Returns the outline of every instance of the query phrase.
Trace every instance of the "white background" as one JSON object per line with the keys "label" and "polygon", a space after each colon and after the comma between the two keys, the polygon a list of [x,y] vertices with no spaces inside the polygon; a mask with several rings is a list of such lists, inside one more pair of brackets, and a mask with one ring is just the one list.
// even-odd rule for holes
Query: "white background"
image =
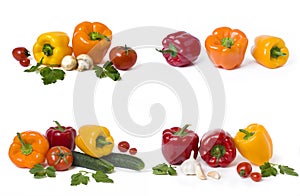
{"label": "white background", "polygon": [[[14,1],[2,1],[0,8],[1,22],[1,44],[0,48],[1,66],[0,78],[1,82],[1,96],[0,109],[1,113],[0,156],[1,195],[6,194],[41,195],[66,194],[70,195],[107,194],[145,195],[162,194],[178,195],[187,194],[200,194],[251,195],[268,193],[268,195],[281,194],[300,195],[299,186],[300,178],[281,175],[264,179],[257,184],[249,179],[240,179],[235,170],[235,165],[244,159],[239,155],[230,167],[213,169],[220,172],[222,176],[220,181],[212,180],[201,181],[194,177],[186,177],[179,172],[178,177],[164,176],[155,176],[149,171],[137,173],[117,169],[110,177],[114,180],[113,184],[96,183],[92,180],[87,186],[82,185],[75,187],[70,186],[70,177],[77,169],[57,173],[57,178],[36,180],[27,170],[15,167],[8,158],[8,149],[16,132],[35,130],[44,133],[48,127],[53,125],[53,120],[59,120],[62,124],[78,127],[74,119],[73,108],[73,91],[77,72],[67,72],[65,80],[44,87],[38,75],[23,72],[24,68],[12,57],[11,52],[14,47],[26,46],[30,51],[38,35],[50,31],[64,31],[71,36],[76,25],[83,21],[96,21],[103,22],[115,33],[140,26],[159,26],[187,31],[200,39],[203,46],[206,37],[217,27],[226,26],[242,30],[248,37],[249,43],[244,62],[240,68],[232,71],[219,70],[225,90],[226,114],[222,128],[233,135],[240,129],[251,123],[259,123],[265,126],[273,139],[274,155],[271,162],[287,165],[300,172],[299,117],[300,104],[299,87],[300,74],[298,49],[299,39],[296,20],[300,16],[295,1],[241,1],[237,0],[183,1],[174,0],[170,1],[88,1],[25,1],[18,0]],[[163,128],[177,126],[180,121],[180,108],[176,102],[176,96],[172,97],[171,92],[156,84],[137,89],[128,106],[133,119],[138,123],[145,123],[149,115],[148,109],[152,103],[158,102],[164,105],[167,112],[167,118]],[[134,138],[120,130],[112,115],[110,99],[115,83],[107,78],[98,83],[95,93],[95,106],[99,124],[108,127],[117,142],[124,139],[130,141],[133,146],[137,146],[140,152],[159,148],[161,136],[159,132],[147,141]],[[289,62],[283,67],[272,70],[255,63],[250,53],[255,37],[263,34],[273,35],[283,38],[290,51]],[[181,69],[183,73],[197,92],[201,122],[197,128],[193,127],[200,135],[207,131],[211,114],[209,93],[202,77],[193,67]],[[153,52],[143,56],[141,51],[137,65],[153,58],[165,62],[159,53]],[[214,170],[201,161],[205,172]],[[158,95],[150,96],[155,89]],[[207,55],[203,49],[201,55]],[[143,96],[146,91],[149,96]],[[255,166],[253,170],[260,171]]]}

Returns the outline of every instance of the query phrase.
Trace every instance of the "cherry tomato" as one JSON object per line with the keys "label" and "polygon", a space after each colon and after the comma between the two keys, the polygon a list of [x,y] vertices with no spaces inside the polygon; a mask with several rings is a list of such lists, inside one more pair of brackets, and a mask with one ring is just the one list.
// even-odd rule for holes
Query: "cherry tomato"
{"label": "cherry tomato", "polygon": [[240,176],[244,178],[248,177],[250,175],[252,171],[252,167],[250,163],[248,162],[242,162],[238,164],[237,167],[237,171]]}
{"label": "cherry tomato", "polygon": [[12,52],[13,57],[17,60],[19,61],[23,59],[28,59],[26,58],[30,56],[30,55],[29,51],[24,47],[16,47],[18,48],[14,48]]}
{"label": "cherry tomato", "polygon": [[72,153],[70,149],[64,146],[54,146],[49,149],[46,156],[46,159],[49,166],[53,166],[57,171],[62,171],[66,170],[70,168],[73,162],[73,158]]}
{"label": "cherry tomato", "polygon": [[23,59],[22,59],[19,61],[22,66],[24,67],[28,67],[30,64],[30,60],[31,59],[25,58]]}
{"label": "cherry tomato", "polygon": [[131,68],[136,62],[137,58],[137,54],[135,50],[125,45],[126,46],[117,46],[111,49],[110,53],[109,54],[110,61],[112,62],[117,69],[123,70],[127,70]]}
{"label": "cherry tomato", "polygon": [[130,144],[126,141],[121,141],[120,143],[119,141],[118,147],[119,151],[124,152],[128,151],[130,147]]}
{"label": "cherry tomato", "polygon": [[131,148],[130,147],[129,152],[131,155],[135,155],[137,153],[137,149],[135,148]]}
{"label": "cherry tomato", "polygon": [[262,178],[261,173],[257,172],[252,172],[250,175],[251,179],[256,182],[259,182]]}

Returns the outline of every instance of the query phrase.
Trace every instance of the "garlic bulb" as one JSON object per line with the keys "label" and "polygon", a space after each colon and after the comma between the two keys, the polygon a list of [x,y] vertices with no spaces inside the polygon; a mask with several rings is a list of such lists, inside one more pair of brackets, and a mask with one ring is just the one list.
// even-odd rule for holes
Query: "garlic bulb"
{"label": "garlic bulb", "polygon": [[185,160],[180,166],[180,167],[182,171],[185,175],[195,175],[196,173],[196,166],[198,162],[194,159],[194,151],[192,151],[190,156],[189,159]]}

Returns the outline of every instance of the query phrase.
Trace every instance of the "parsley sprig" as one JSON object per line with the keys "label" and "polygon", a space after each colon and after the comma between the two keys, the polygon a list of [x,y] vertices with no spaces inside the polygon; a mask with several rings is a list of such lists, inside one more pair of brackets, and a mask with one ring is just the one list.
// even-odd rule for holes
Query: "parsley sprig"
{"label": "parsley sprig", "polygon": [[268,162],[265,162],[264,164],[259,167],[261,171],[262,177],[264,177],[277,176],[278,172],[278,168],[280,174],[284,174],[294,176],[298,176],[298,174],[294,169],[284,165],[276,164]]}
{"label": "parsley sprig", "polygon": [[94,66],[94,68],[93,68],[95,71],[97,77],[101,79],[102,78],[108,77],[112,79],[113,81],[117,81],[122,79],[121,78],[120,74],[116,68],[114,67],[112,62],[111,61],[107,61],[103,66],[103,67],[98,66]]}
{"label": "parsley sprig", "polygon": [[161,163],[163,164],[159,164],[153,167],[152,166],[153,174],[158,175],[169,175],[173,176],[177,175],[177,172],[175,168],[170,165],[165,164],[167,163]]}
{"label": "parsley sprig", "polygon": [[71,186],[76,186],[82,184],[87,185],[90,180],[90,176],[88,175],[92,174],[92,179],[93,177],[96,182],[111,183],[113,183],[113,180],[109,178],[106,174],[101,171],[97,171],[94,173],[89,172],[80,170],[78,173],[72,175],[71,178]]}
{"label": "parsley sprig", "polygon": [[24,72],[37,72],[42,76],[43,84],[46,85],[54,83],[56,83],[57,80],[63,80],[65,76],[65,72],[63,70],[51,67],[46,66],[46,67],[41,68],[43,61],[43,56],[40,61],[35,65],[31,66],[30,68],[25,70]]}
{"label": "parsley sprig", "polygon": [[34,177],[34,178],[39,179],[49,177],[56,177],[56,173],[55,173],[56,171],[54,167],[53,166],[49,166],[45,168],[40,164],[36,164],[36,165],[28,171],[35,176]]}

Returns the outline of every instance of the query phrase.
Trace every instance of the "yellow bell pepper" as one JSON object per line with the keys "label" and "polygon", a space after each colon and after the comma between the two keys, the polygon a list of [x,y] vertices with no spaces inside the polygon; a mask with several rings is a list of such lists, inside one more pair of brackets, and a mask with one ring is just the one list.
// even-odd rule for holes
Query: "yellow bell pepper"
{"label": "yellow bell pepper", "polygon": [[99,158],[103,156],[108,155],[112,152],[114,145],[114,140],[112,136],[111,137],[110,132],[106,127],[95,125],[85,125],[81,127],[80,127],[78,131],[78,134],[75,139],[75,143],[80,150],[89,155],[93,157]]}
{"label": "yellow bell pepper", "polygon": [[49,66],[60,66],[62,61],[63,57],[67,55],[71,55],[73,51],[71,46],[70,48],[69,43],[70,40],[69,37],[66,33],[62,32],[49,32],[42,34],[38,37],[36,42],[33,47],[33,53],[34,57],[37,62],[40,62],[43,57],[42,64]]}
{"label": "yellow bell pepper", "polygon": [[288,61],[289,55],[289,51],[285,44],[285,43],[281,38],[272,36],[264,35],[262,35],[255,38],[255,45],[251,48],[251,53],[255,60],[260,64],[268,68],[272,69],[280,67],[284,65]]}
{"label": "yellow bell pepper", "polygon": [[251,124],[244,129],[240,129],[239,131],[234,138],[234,142],[236,146],[236,147],[242,156],[248,160],[253,164],[258,166],[262,165],[266,162],[269,162],[273,154],[273,147],[272,140],[268,132],[265,128],[265,127],[259,124]]}

